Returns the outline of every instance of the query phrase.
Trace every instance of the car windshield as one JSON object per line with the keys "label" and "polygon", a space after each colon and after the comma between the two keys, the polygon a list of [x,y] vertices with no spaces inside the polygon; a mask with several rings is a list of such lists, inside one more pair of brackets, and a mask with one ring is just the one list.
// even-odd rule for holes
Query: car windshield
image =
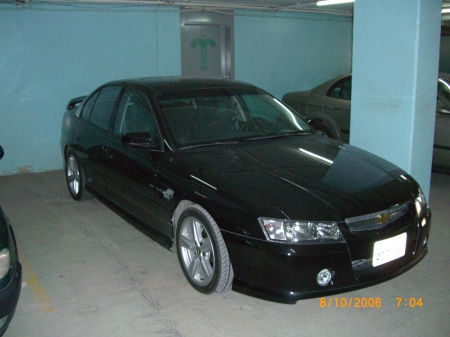
{"label": "car windshield", "polygon": [[213,88],[209,89],[187,90],[161,93],[157,97],[159,107],[166,121],[178,148],[214,144],[218,144],[270,137],[276,137],[296,135],[300,133],[308,133],[312,130],[301,117],[278,100],[261,90],[254,88]]}

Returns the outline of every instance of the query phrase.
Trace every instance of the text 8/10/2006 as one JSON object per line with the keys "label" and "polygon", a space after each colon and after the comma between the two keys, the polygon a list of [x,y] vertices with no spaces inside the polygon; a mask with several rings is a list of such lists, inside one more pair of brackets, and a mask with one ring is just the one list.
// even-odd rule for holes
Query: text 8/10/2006
{"label": "text 8/10/2006", "polygon": [[358,298],[360,297],[352,298],[343,298],[331,297],[329,298],[320,298],[320,307],[323,308],[337,307],[342,308],[378,308],[382,307],[382,302],[381,298],[366,297]]}

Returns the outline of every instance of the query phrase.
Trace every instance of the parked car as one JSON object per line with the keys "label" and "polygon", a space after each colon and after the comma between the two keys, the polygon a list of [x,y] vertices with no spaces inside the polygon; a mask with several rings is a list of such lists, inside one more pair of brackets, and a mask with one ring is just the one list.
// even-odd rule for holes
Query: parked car
{"label": "parked car", "polygon": [[[2,209],[0,206],[0,336],[3,336],[9,325],[14,315],[20,294],[22,282],[22,272],[21,265],[18,258],[18,253],[12,226]],[[4,150],[0,145],[0,159],[4,156]]]}
{"label": "parked car", "polygon": [[[304,117],[309,120],[312,126],[317,130],[328,137],[340,140],[348,143],[349,139],[350,125],[350,116],[351,94],[352,77],[349,73],[326,82],[308,91],[301,91],[288,93],[283,96],[282,100],[293,108]],[[438,83],[436,116],[433,159],[433,167],[439,170],[441,169],[450,170],[450,74],[440,74]]]}
{"label": "parked car", "polygon": [[427,253],[431,214],[419,185],[411,176],[387,161],[355,147],[319,135],[294,111],[271,95],[252,85],[229,80],[176,78],[169,77],[123,80],[107,83],[86,97],[78,97],[69,102],[62,122],[61,147],[69,192],[76,201],[96,196],[121,209],[149,228],[166,247],[176,250],[180,265],[187,280],[196,290],[205,294],[221,293],[230,289],[273,301],[295,303],[298,299],[330,295],[375,284],[399,275],[417,264]]}

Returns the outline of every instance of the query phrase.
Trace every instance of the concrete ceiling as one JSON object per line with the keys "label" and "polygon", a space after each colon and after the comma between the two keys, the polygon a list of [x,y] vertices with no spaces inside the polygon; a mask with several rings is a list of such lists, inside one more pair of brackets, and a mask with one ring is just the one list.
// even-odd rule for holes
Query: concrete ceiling
{"label": "concrete ceiling", "polygon": [[[65,4],[72,3],[100,3],[117,4],[140,5],[170,5],[181,6],[188,10],[212,10],[217,11],[226,10],[241,9],[258,10],[270,12],[297,12],[316,13],[338,15],[349,16],[353,16],[353,3],[327,6],[316,6],[316,0],[205,0],[184,0],[179,1],[173,0],[0,0],[0,2],[7,3],[61,3]],[[450,14],[443,15],[443,22],[448,21],[450,27]],[[443,0],[443,8],[450,7],[450,0]]]}
{"label": "concrete ceiling", "polygon": [[318,13],[325,13],[351,16],[353,12],[353,3],[318,7],[315,0],[205,0],[183,0],[179,1],[175,0],[0,0],[0,2],[15,3],[60,3],[64,4],[73,3],[106,3],[110,4],[149,5],[170,5],[181,6],[187,9],[214,10],[218,11],[223,10],[243,9],[269,11],[273,12],[288,11]]}
{"label": "concrete ceiling", "polygon": [[226,0],[228,1],[220,0],[194,1],[187,1],[174,1],[178,3],[184,3],[184,7],[191,7],[195,6],[218,7],[222,6],[236,9],[253,9],[265,11],[275,11],[273,12],[287,11],[321,13],[325,13],[345,15],[351,16],[353,12],[353,3],[318,7],[315,0],[295,0],[297,1],[289,0]]}

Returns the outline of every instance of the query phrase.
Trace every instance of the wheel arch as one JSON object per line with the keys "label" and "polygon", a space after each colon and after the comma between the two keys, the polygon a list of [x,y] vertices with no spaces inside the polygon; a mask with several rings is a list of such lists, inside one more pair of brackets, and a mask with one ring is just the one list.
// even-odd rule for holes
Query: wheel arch
{"label": "wheel arch", "polygon": [[[222,293],[231,289],[234,276],[232,264],[226,243],[222,236],[221,230],[216,221],[210,212],[200,204],[189,200],[184,199],[179,202],[173,213],[173,229],[175,233],[173,243],[174,251],[176,251],[182,270],[190,284],[198,291],[206,294],[217,293]],[[213,271],[214,269],[214,275],[210,282],[206,285],[198,284],[188,270],[191,266],[186,266],[185,261],[186,255],[185,251],[197,251],[202,245],[196,245],[197,249],[187,248],[182,248],[178,246],[177,239],[184,227],[178,228],[178,221],[183,220],[181,226],[186,226],[184,221],[189,214],[183,215],[185,211],[196,214],[198,214],[203,229],[210,234],[206,234],[211,240],[211,245],[214,258]],[[196,252],[195,255],[200,254]]]}
{"label": "wheel arch", "polygon": [[190,198],[186,198],[180,199],[173,212],[172,213],[172,219],[171,217],[172,227],[173,243],[171,249],[173,251],[174,251],[174,247],[176,247],[176,233],[179,219],[184,210],[191,206],[196,205],[200,206],[202,208],[217,222],[217,220],[213,215],[211,211],[208,207],[208,206],[203,203],[200,202],[194,198]]}
{"label": "wheel arch", "polygon": [[338,125],[334,119],[328,115],[322,112],[316,111],[314,112],[308,112],[307,120],[309,124],[313,125],[314,127],[314,123],[322,122],[327,124],[333,129],[337,136],[337,140],[342,140],[342,133]]}
{"label": "wheel arch", "polygon": [[69,144],[66,144],[62,150],[63,158],[63,168],[65,171],[66,167],[66,160],[67,156],[70,151],[70,147],[71,148]]}
{"label": "wheel arch", "polygon": [[176,234],[178,223],[178,221],[183,211],[193,204],[197,204],[195,202],[185,199],[181,199],[172,214],[172,229],[173,241],[171,249],[172,252],[176,252],[176,247],[177,241]]}

